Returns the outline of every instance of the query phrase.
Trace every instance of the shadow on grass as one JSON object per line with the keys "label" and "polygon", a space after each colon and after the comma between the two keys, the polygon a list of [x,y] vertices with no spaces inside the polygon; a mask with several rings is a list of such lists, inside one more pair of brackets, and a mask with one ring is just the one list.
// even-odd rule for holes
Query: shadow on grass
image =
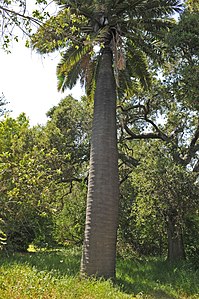
{"label": "shadow on grass", "polygon": [[0,265],[8,266],[12,264],[25,264],[30,266],[36,268],[36,270],[41,271],[51,272],[52,275],[61,276],[75,276],[79,273],[80,265],[80,259],[81,257],[80,250],[76,248],[67,248],[69,249],[47,251],[41,252],[14,253],[9,255],[4,255],[6,254],[0,256]]}
{"label": "shadow on grass", "polygon": [[[120,289],[123,292],[129,294],[140,294],[142,298],[164,299],[185,298],[195,295],[199,293],[198,280],[199,282],[199,270],[194,270],[192,266],[187,262],[172,265],[164,261],[153,259],[146,260],[130,259],[125,259],[119,258],[117,262],[117,272],[116,287]],[[43,271],[50,272],[52,276],[67,276],[74,277],[79,274],[81,254],[81,248],[66,248],[66,249],[47,252],[24,253],[24,254],[16,253],[8,256],[4,255],[0,255],[0,266],[8,267],[17,264],[25,264],[35,268],[38,271]],[[149,297],[144,297],[144,295],[149,295]]]}
{"label": "shadow on grass", "polygon": [[[198,284],[199,278],[199,271],[194,269],[194,267],[187,262],[183,262],[175,264],[171,264],[166,261],[156,259],[146,260],[134,260],[118,259],[117,268],[117,278],[116,283],[125,293],[132,294],[147,294],[152,296],[152,298],[162,299],[185,298],[189,298],[185,296],[194,295],[196,296],[199,292],[199,288]],[[184,293],[185,297],[181,297]]]}

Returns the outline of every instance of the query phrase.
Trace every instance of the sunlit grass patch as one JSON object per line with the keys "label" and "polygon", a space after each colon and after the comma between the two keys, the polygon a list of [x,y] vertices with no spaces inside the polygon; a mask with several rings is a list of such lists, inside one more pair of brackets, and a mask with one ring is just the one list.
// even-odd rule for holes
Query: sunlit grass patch
{"label": "sunlit grass patch", "polygon": [[8,256],[0,256],[0,299],[99,299],[136,299],[195,299],[199,298],[199,288],[198,284],[199,276],[199,272],[195,269],[187,262],[171,265],[163,260],[153,259],[123,258],[118,258],[117,267],[117,278],[114,284],[109,281],[89,279],[80,279],[79,273],[81,254],[81,248],[69,248],[69,249],[41,252],[34,252],[23,254],[18,253]]}
{"label": "sunlit grass patch", "polygon": [[87,299],[98,299],[111,298],[109,299],[135,298],[134,296],[120,291],[118,287],[114,287],[111,281],[99,281],[92,279],[79,279],[79,273],[80,251],[74,249],[66,251],[45,252],[22,254],[15,254],[9,257],[2,259],[0,269],[1,274],[0,283],[0,299],[27,299],[32,298],[38,299],[43,298],[48,299],[68,299],[72,298]]}
{"label": "sunlit grass patch", "polygon": [[108,281],[85,280],[81,280],[77,277],[71,277],[65,276],[55,277],[53,272],[49,272],[42,271],[38,272],[36,268],[25,265],[20,265],[14,264],[8,269],[3,269],[4,275],[3,281],[1,281],[0,296],[1,299],[8,298],[17,299],[36,298],[34,299],[45,298],[53,299],[55,298],[60,299],[64,298],[69,299],[69,298],[90,299],[99,299],[110,298],[114,299],[119,298],[134,298],[133,296],[127,295],[123,293],[118,289],[113,287],[112,283]]}

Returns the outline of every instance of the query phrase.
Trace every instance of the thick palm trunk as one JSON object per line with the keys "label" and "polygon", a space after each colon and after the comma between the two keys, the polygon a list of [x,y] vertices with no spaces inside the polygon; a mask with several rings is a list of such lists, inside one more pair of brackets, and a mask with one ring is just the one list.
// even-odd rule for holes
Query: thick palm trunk
{"label": "thick palm trunk", "polygon": [[98,71],[96,89],[94,103],[94,116],[91,143],[90,166],[87,201],[87,206],[85,232],[85,237],[84,241],[81,268],[82,273],[89,276],[93,275],[98,277],[111,278],[115,277],[116,245],[118,218],[118,199],[119,195],[118,188],[118,165],[117,148],[116,125],[116,88],[112,65],[112,51],[107,47],[103,51]]}

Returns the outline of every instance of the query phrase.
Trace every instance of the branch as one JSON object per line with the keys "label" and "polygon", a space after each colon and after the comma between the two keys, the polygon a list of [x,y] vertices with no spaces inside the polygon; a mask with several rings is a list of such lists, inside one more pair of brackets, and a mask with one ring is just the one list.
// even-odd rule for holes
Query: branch
{"label": "branch", "polygon": [[138,105],[130,106],[129,108],[125,108],[120,105],[119,104],[116,108],[118,109],[119,108],[125,113],[133,109],[141,108],[145,109],[145,106],[141,104],[136,104]]}
{"label": "branch", "polygon": [[195,165],[193,169],[193,172],[199,172],[199,160],[198,160]]}
{"label": "branch", "polygon": [[131,169],[119,182],[120,185],[126,181],[129,177],[130,174],[132,173],[133,169]]}
{"label": "branch", "polygon": [[199,119],[198,121],[198,125],[196,129],[196,131],[192,140],[190,144],[190,148],[193,148],[194,147],[196,143],[199,138]]}
{"label": "branch", "polygon": [[[199,138],[199,119],[198,121],[198,125],[196,129],[195,133],[191,141],[188,151],[187,155],[185,160],[184,160],[186,165],[190,163],[191,160],[194,156],[199,150],[199,144],[196,144]],[[198,165],[197,167],[199,167]]]}
{"label": "branch", "polygon": [[145,121],[151,124],[154,128],[158,134],[159,139],[163,139],[161,140],[165,141],[169,142],[170,140],[170,139],[166,134],[162,132],[159,128],[153,121],[148,118],[148,114],[150,111],[150,98],[147,102],[146,108],[144,105],[144,117]]}
{"label": "branch", "polygon": [[73,182],[77,182],[82,183],[83,180],[86,184],[88,181],[88,174],[86,177],[82,178],[77,178],[73,177],[69,179],[62,178],[60,182],[61,183],[70,183],[71,184]]}
{"label": "branch", "polygon": [[150,98],[147,102],[146,106],[141,104],[135,105],[130,107],[126,109],[121,106],[117,106],[117,108],[120,108],[125,114],[129,111],[133,109],[142,109],[144,114],[144,120],[152,125],[157,133],[149,132],[151,133],[141,134],[136,134],[131,131],[126,124],[123,124],[124,128],[126,131],[131,137],[127,138],[128,139],[160,139],[164,141],[169,142],[170,141],[170,137],[163,133],[159,128],[152,120],[148,118],[148,114],[150,110]]}
{"label": "branch", "polygon": [[[159,139],[172,145],[172,154],[175,161],[184,166],[188,165],[189,164],[191,160],[199,149],[199,144],[196,144],[199,138],[199,122],[195,133],[190,144],[186,158],[182,158],[179,153],[178,150],[178,146],[173,138],[172,134],[169,135],[169,136],[162,132],[159,128],[152,120],[148,118],[148,115],[150,111],[150,100],[148,100],[146,104],[147,105],[140,105],[140,104],[132,106],[126,109],[121,106],[116,107],[119,108],[126,114],[126,118],[123,122],[122,124],[123,128],[127,133],[130,136],[126,138],[127,140],[138,139]],[[143,113],[144,120],[148,123],[152,125],[156,132],[154,132],[135,134],[127,125],[128,119],[128,112],[132,109],[139,109],[137,108],[142,109]],[[198,169],[199,166],[196,166],[195,169]]]}
{"label": "branch", "polygon": [[5,11],[8,15],[10,18],[9,14],[10,12],[13,16],[14,15],[18,16],[24,19],[28,19],[28,20],[33,22],[40,26],[42,23],[42,22],[38,20],[33,17],[22,14],[19,12],[14,11],[8,8],[6,8],[0,5],[0,10]]}
{"label": "branch", "polygon": [[138,167],[139,162],[138,160],[133,158],[134,157],[131,157],[122,153],[120,153],[118,154],[119,158],[120,159],[127,165],[131,167],[132,165],[136,167],[137,165]]}
{"label": "branch", "polygon": [[126,124],[124,124],[124,128],[126,132],[131,136],[126,138],[127,140],[136,139],[160,139],[164,141],[170,141],[169,137],[167,136],[158,129],[158,133],[154,133],[152,132],[148,133],[136,134],[130,130]]}

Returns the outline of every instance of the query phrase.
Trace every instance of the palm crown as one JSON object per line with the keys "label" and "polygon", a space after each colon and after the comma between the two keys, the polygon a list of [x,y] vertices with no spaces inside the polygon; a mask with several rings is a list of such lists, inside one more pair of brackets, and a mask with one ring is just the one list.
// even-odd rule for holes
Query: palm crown
{"label": "palm crown", "polygon": [[91,94],[95,86],[95,76],[101,51],[94,51],[97,44],[101,50],[107,46],[112,48],[114,63],[114,67],[116,82],[120,92],[127,94],[131,94],[133,84],[138,77],[144,87],[149,87],[151,79],[148,70],[148,65],[149,61],[160,61],[162,57],[161,46],[165,33],[174,23],[173,19],[169,19],[170,15],[181,10],[180,0],[133,0],[129,1],[121,0],[113,1],[109,0],[99,1],[90,1],[86,0],[78,1],[54,0],[61,8],[56,17],[51,17],[38,31],[33,37],[33,45],[43,53],[50,52],[56,49],[63,48],[62,58],[57,68],[58,84],[58,90],[64,91],[67,87],[72,88],[79,78],[82,84],[85,84],[87,94]]}

